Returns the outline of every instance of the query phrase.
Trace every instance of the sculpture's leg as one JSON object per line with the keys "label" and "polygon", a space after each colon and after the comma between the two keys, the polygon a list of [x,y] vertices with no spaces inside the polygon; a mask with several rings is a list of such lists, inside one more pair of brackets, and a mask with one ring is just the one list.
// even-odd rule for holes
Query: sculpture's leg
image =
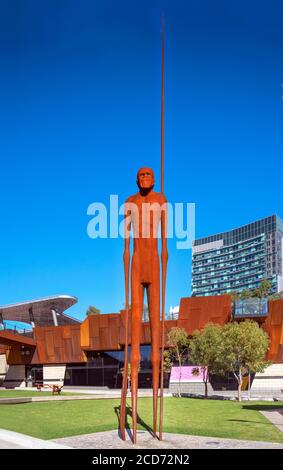
{"label": "sculpture's leg", "polygon": [[142,316],[143,306],[144,290],[143,286],[139,283],[132,279],[132,297],[131,295],[132,304],[131,309],[132,313],[131,326],[132,324],[131,335],[131,389],[132,411],[132,421],[133,443],[136,443],[137,416],[138,372],[140,364],[140,336]]}
{"label": "sculpture's leg", "polygon": [[157,426],[158,395],[159,384],[160,364],[160,297],[159,274],[159,268],[158,273],[157,280],[148,287],[148,300],[150,320],[152,349],[151,350],[152,376],[153,398],[153,431],[156,438]]}
{"label": "sculpture's leg", "polygon": [[126,305],[125,328],[125,340],[124,363],[123,378],[121,394],[120,409],[120,431],[122,440],[126,440],[126,434],[125,430],[126,420],[126,401],[127,397],[128,379],[128,362],[129,364],[128,355],[128,344],[129,322],[129,292],[128,279],[126,282]]}
{"label": "sculpture's leg", "polygon": [[128,370],[128,361],[126,360],[125,359],[124,364],[123,378],[121,394],[120,411],[120,431],[122,440],[126,440],[125,424],[126,416],[126,402],[127,390]]}

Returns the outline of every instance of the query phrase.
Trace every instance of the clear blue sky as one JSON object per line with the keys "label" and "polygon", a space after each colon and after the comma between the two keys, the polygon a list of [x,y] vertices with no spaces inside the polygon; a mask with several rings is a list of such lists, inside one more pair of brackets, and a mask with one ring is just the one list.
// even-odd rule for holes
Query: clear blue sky
{"label": "clear blue sky", "polygon": [[[283,216],[282,188],[283,60],[283,9],[281,1],[159,1],[88,1],[17,0],[1,3],[0,28],[0,150],[1,160],[0,303],[4,304],[59,293],[76,295],[80,302],[68,312],[82,318],[89,304],[95,305],[105,313],[118,311],[124,304],[122,240],[93,240],[87,237],[86,229],[89,218],[86,213],[88,205],[95,201],[108,202],[109,194],[118,194],[121,200],[136,192],[135,175],[140,165],[150,165],[159,173],[160,147],[160,51],[161,13],[165,14],[166,44],[166,172],[165,191],[169,201],[196,202],[196,236],[200,237],[230,229],[274,213]],[[178,304],[180,297],[190,294],[190,251],[176,251],[175,243],[170,241],[166,308]]]}

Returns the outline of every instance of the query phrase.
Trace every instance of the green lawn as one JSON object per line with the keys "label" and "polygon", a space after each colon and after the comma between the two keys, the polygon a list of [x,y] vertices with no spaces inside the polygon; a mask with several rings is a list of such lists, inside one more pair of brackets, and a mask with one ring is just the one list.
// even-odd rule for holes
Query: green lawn
{"label": "green lawn", "polygon": [[[283,442],[283,434],[262,415],[258,410],[275,410],[283,407],[283,403],[253,402],[242,402],[178,398],[164,398],[164,432],[168,432],[217,437],[278,442]],[[45,439],[49,439],[115,429],[118,427],[117,413],[119,405],[119,400],[110,399],[102,400],[68,401],[6,405],[0,406],[0,427]],[[139,403],[139,428],[143,429],[152,424],[151,412],[152,402],[150,398],[140,398]],[[132,422],[130,416],[128,421]]]}
{"label": "green lawn", "polygon": [[[0,399],[3,398],[11,398],[26,397],[30,397],[39,396],[37,397],[44,396],[52,396],[52,391],[51,389],[43,391],[30,390],[26,389],[22,390],[17,390],[11,389],[13,390],[1,390],[0,393]],[[76,393],[61,392],[61,395],[73,395]],[[57,393],[54,395],[57,396]]]}

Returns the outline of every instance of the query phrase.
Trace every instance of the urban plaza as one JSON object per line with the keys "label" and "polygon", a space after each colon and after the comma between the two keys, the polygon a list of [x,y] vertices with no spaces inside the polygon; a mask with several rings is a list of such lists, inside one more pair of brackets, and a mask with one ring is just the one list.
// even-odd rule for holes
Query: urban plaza
{"label": "urban plaza", "polygon": [[[282,88],[283,11],[277,0],[266,6],[223,2],[146,1],[64,2],[17,1],[2,6],[0,18],[1,102],[1,139],[0,324],[0,449],[81,449],[90,453],[71,453],[81,466],[85,455],[90,465],[113,464],[122,467],[133,464],[204,464],[205,454],[218,465],[219,454],[189,453],[206,449],[283,449],[283,248],[282,191]],[[46,452],[40,460],[53,465],[56,459]],[[235,453],[235,466],[246,461],[243,455]],[[232,458],[222,453],[224,465]]]}

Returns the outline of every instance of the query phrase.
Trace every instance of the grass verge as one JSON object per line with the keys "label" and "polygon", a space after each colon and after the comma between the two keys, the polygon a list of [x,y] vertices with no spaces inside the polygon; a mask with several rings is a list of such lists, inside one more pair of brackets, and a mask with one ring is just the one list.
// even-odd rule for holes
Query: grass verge
{"label": "grass verge", "polygon": [[[274,403],[262,402],[239,402],[168,397],[164,399],[164,432],[169,432],[194,435],[275,442],[283,443],[283,434],[269,421],[261,414],[259,410],[274,410],[283,408],[283,402]],[[119,399],[67,401],[40,403],[35,403],[0,406],[0,427],[19,432],[44,439],[50,439],[116,429],[118,425]],[[138,429],[146,429],[152,426],[152,400],[148,398],[140,398],[138,406]],[[128,422],[131,423],[130,410],[128,406]]]}

